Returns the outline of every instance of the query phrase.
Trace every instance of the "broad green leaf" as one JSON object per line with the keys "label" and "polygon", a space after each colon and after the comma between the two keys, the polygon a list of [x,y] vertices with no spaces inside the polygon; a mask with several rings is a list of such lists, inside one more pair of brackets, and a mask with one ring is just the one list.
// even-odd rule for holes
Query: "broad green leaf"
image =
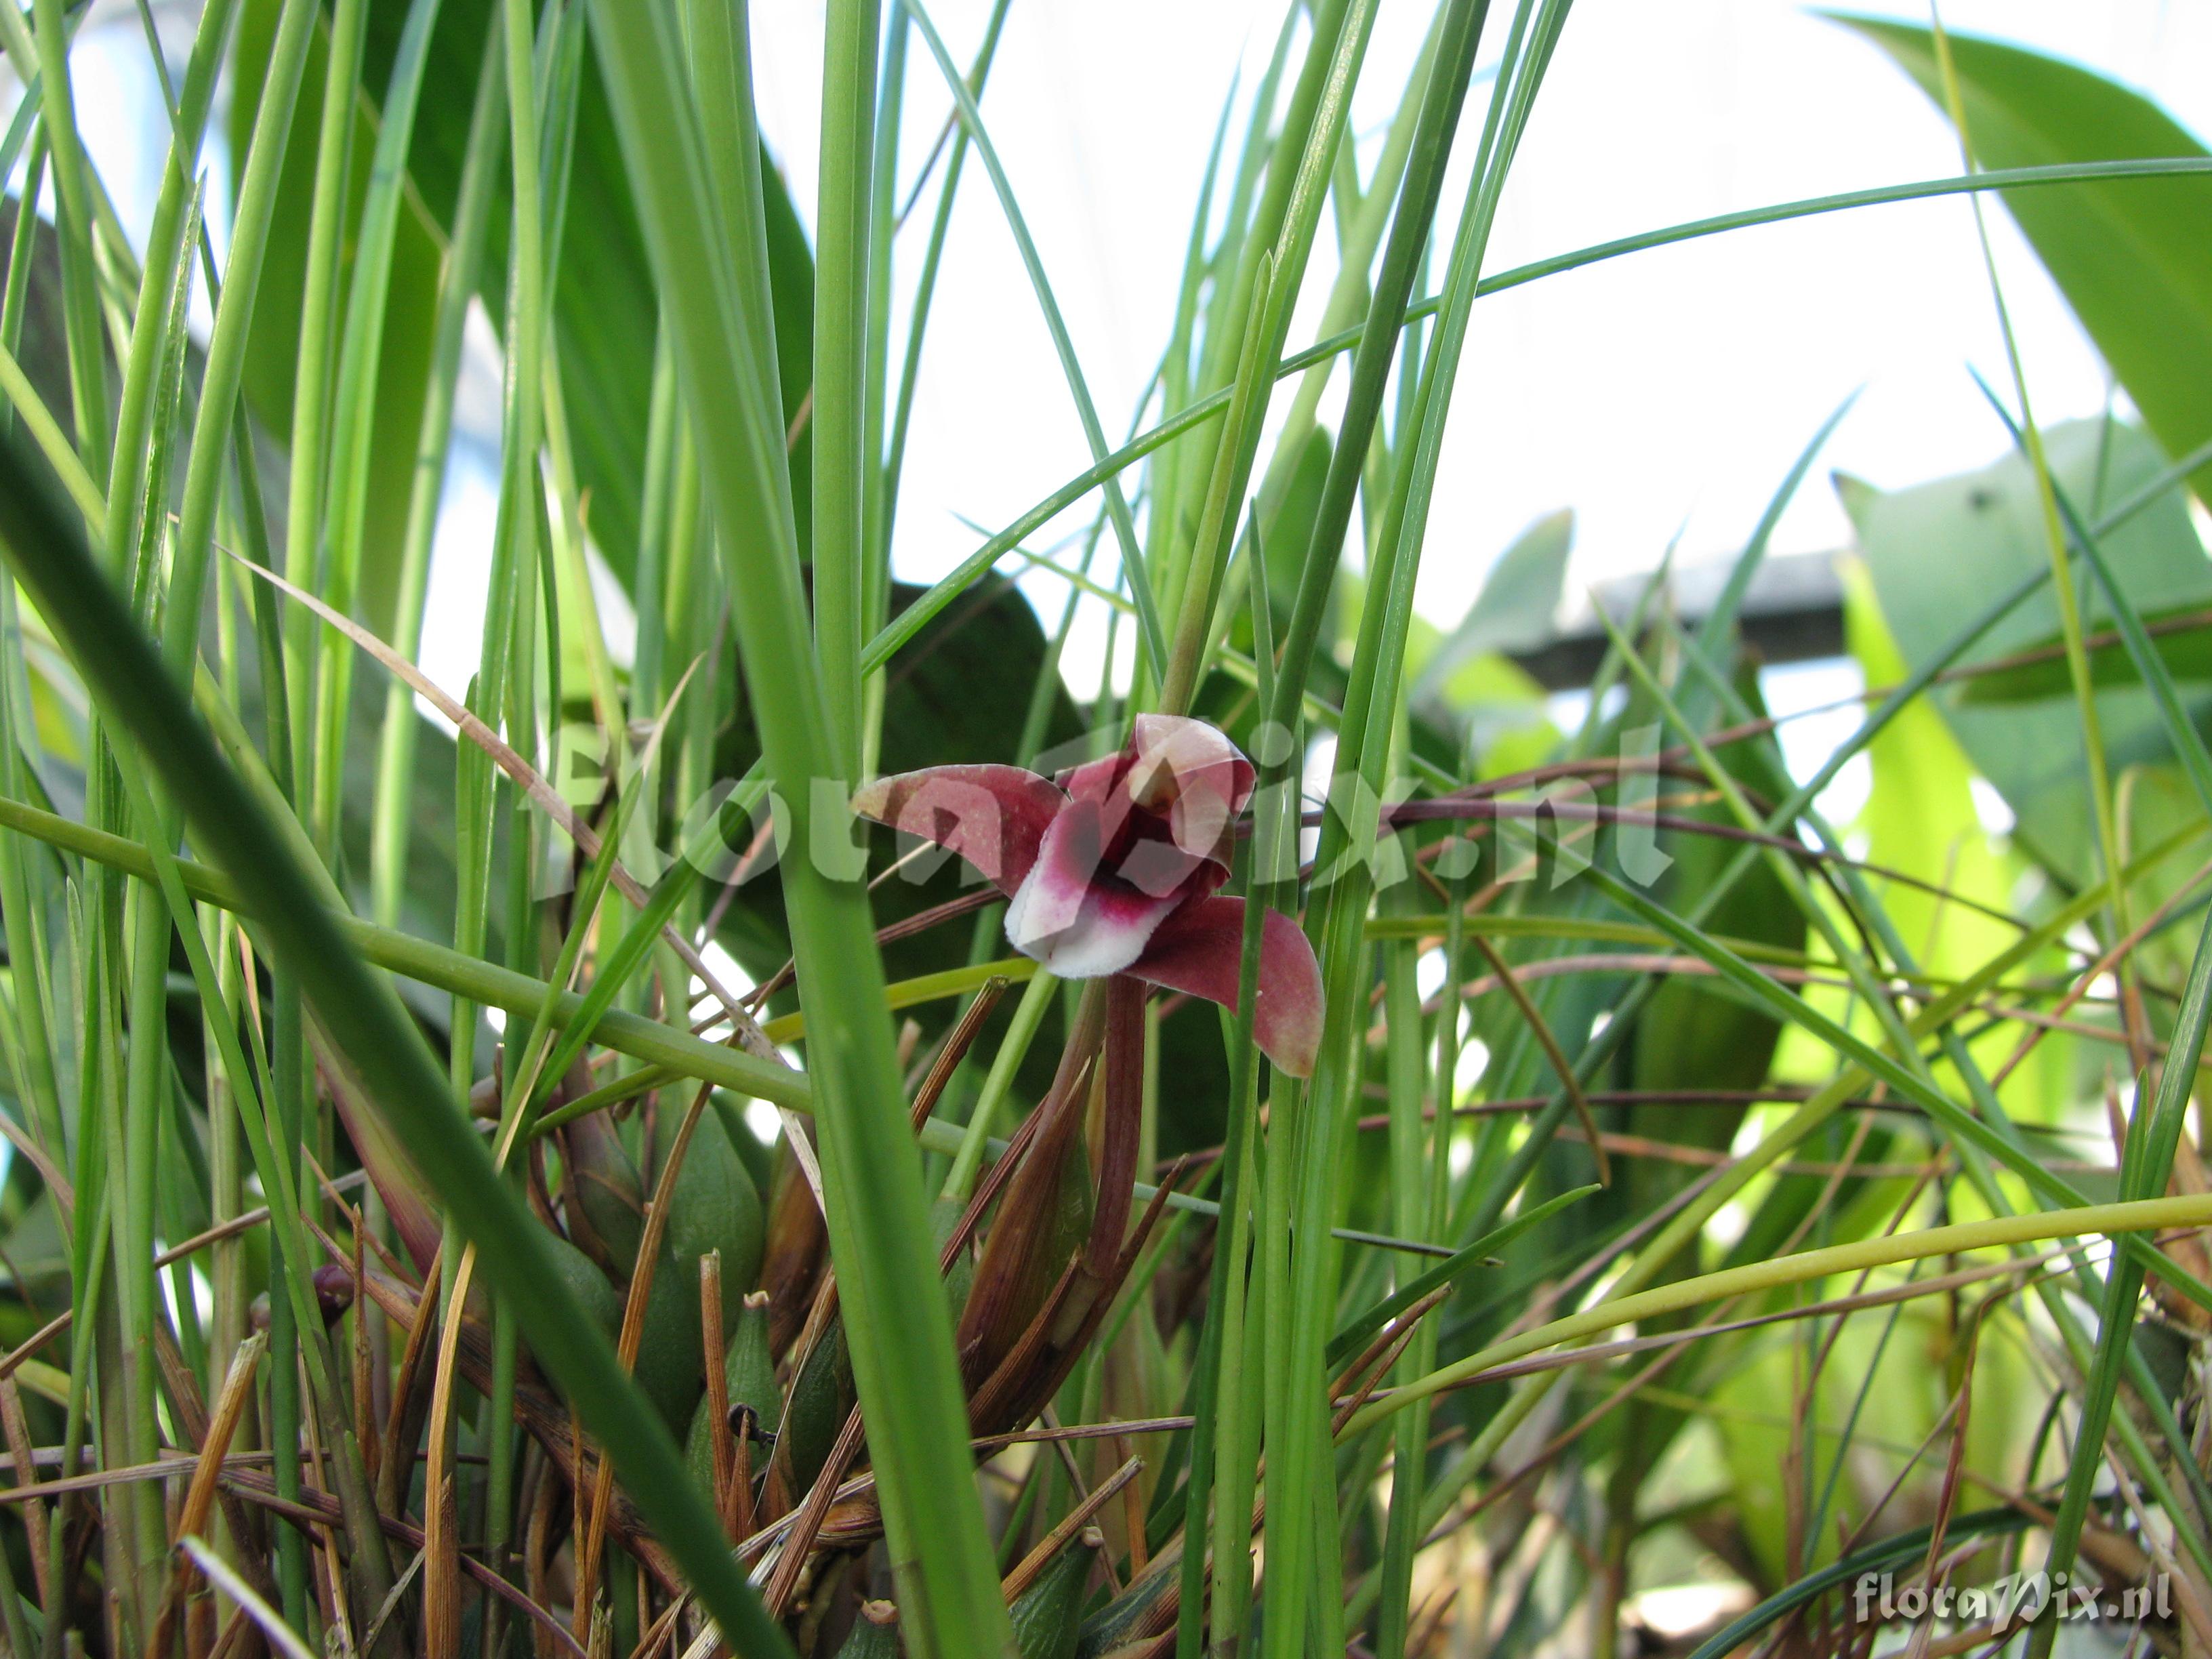
{"label": "broad green leaf", "polygon": [[[1754,1089],[1766,1080],[1784,1027],[1772,1016],[1747,1006],[1695,975],[1661,977],[1635,1024],[1626,1057],[1629,1079],[1638,1090]],[[1762,863],[1720,895],[1702,923],[1715,931],[1792,951],[1805,946],[1808,924],[1773,869]],[[1604,1116],[1632,1136],[1721,1152],[1733,1144],[1747,1109],[1715,1104],[1686,1112],[1675,1105],[1641,1105],[1607,1112]],[[1711,892],[1736,854],[1735,843],[1707,836],[1668,831],[1658,837],[1657,847],[1670,860],[1658,890],[1679,906]],[[1622,1478],[1646,1481],[1689,1419],[1679,1410],[1638,1398],[1623,1413]],[[1628,1158],[1616,1165],[1620,1199],[1630,1217],[1659,1213],[1697,1177],[1693,1165],[1662,1159]],[[1777,1213],[1795,1217],[1818,1200],[1819,1184],[1802,1194],[1791,1176],[1768,1193],[1753,1222],[1755,1228]],[[1747,787],[1759,788],[1765,775],[1755,750],[1734,744],[1717,752],[1722,763]],[[1746,664],[1735,673],[1737,689],[1754,713],[1765,714],[1755,668]],[[1654,1279],[1672,1279],[1698,1269],[1699,1254],[1693,1244],[1656,1270]],[[1690,810],[1687,815],[1717,824],[1729,821],[1725,805],[1716,803]],[[1639,702],[1632,702],[1627,720],[1644,720]]]}
{"label": "broad green leaf", "polygon": [[[1969,760],[1932,707],[1907,709],[1868,745],[1874,783],[1858,826],[1868,835],[1867,859],[1908,872],[1955,892],[2002,907],[2008,899],[2012,878],[1990,843],[1972,802]],[[1966,975],[2012,943],[2016,933],[1984,915],[1960,910],[1928,892],[1887,884],[1881,896],[1901,934],[1914,944],[1923,968],[1937,974]],[[1845,571],[1847,635],[1869,684],[1893,684],[1907,672],[1863,568]]]}
{"label": "broad green leaf", "polygon": [[[1328,429],[1317,425],[1299,442],[1291,465],[1273,468],[1262,488],[1259,500],[1268,593],[1276,630],[1286,624],[1293,605],[1304,549],[1311,536],[1313,523],[1332,457],[1332,437]],[[1243,624],[1243,639],[1249,643],[1249,622]]]}
{"label": "broad green leaf", "polygon": [[[2029,648],[2018,665],[1977,676],[1966,681],[1959,696],[1965,704],[1996,704],[2031,702],[2073,695],[2062,641],[2055,636]],[[2178,681],[2212,681],[2212,618],[2202,606],[2191,605],[2142,618],[2170,674]],[[2087,653],[2093,684],[2100,687],[2140,684],[2142,675],[2121,640],[2108,636],[2089,643]]]}
{"label": "broad green leaf", "polygon": [[[550,289],[553,324],[580,484],[589,495],[587,523],[592,542],[626,586],[634,572],[642,506],[641,484],[659,309],[630,186],[623,170],[594,42],[586,41],[565,219]],[[490,0],[446,0],[435,33],[409,166],[425,221],[442,232],[452,218]],[[804,404],[810,380],[812,257],[780,174],[763,155],[764,198],[785,421],[789,423]],[[364,51],[365,85],[380,97],[407,9],[404,0],[372,0]],[[495,327],[501,326],[512,213],[503,185],[492,213],[483,271],[485,305]],[[793,449],[793,483],[803,548],[806,537],[810,441],[802,427]],[[303,95],[301,120],[313,118],[310,100]]]}
{"label": "broad green leaf", "polygon": [[[1882,1498],[1911,1449],[1922,1443],[1948,1402],[1945,1359],[1966,1336],[1933,1300],[1906,1305],[1883,1341],[1890,1316],[1878,1310],[1843,1324],[1811,1394],[1809,1417],[1818,1431],[1803,1437],[1799,1478],[1818,1490],[1828,1480],[1856,1395],[1868,1390],[1855,1425],[1858,1441],[1844,1458],[1834,1504],[1845,1515],[1863,1514]],[[1735,1502],[1743,1514],[1740,1534],[1771,1583],[1787,1583],[1784,1553],[1792,1493],[1792,1405],[1804,1392],[1803,1355],[1771,1334],[1753,1334],[1753,1352],[1717,1378],[1706,1399],[1726,1449]],[[1996,1481],[2018,1467],[2033,1426],[2033,1413],[2005,1409],[2010,1403],[2034,1398],[2028,1363],[2016,1342],[1984,1340],[1975,1353],[1977,1408],[1969,1414],[1964,1467],[1974,1475]],[[1905,1514],[1929,1513],[1937,1501],[1946,1474],[1943,1457],[1922,1457],[1890,1501]],[[1840,1533],[1832,1525],[1808,1542],[1807,1570],[1834,1560]],[[1862,1287],[1845,1278],[1808,1288],[1808,1294],[1847,1295]]]}
{"label": "broad green leaf", "polygon": [[[49,227],[42,220],[26,289],[21,337],[11,349],[39,395],[66,430],[72,431],[67,356],[61,311],[59,258]],[[0,201],[0,249],[14,245],[21,198],[11,194]],[[5,253],[0,253],[0,270],[6,264]]]}
{"label": "broad green leaf", "polygon": [[[1903,665],[1917,668],[1942,649],[1960,618],[1984,610],[1990,597],[2049,563],[2033,475],[2023,459],[2010,453],[1987,468],[1887,494],[1842,476],[1837,484]],[[1976,770],[1996,787],[2016,816],[2015,840],[2069,885],[2087,881],[2091,866],[2086,774],[2078,714],[2068,704],[1977,706],[1955,689],[1930,696]],[[2212,573],[2179,490],[2170,491],[2100,541],[2136,607],[2154,616],[2212,605]],[[2137,428],[2091,420],[2055,427],[2045,434],[2053,477],[2085,513],[2095,516],[2152,478],[2165,465],[2155,444]],[[2113,770],[2167,758],[2171,750],[2148,690],[2118,684],[2098,694],[2099,716]],[[2057,606],[2047,590],[2022,603],[1986,634],[1967,662],[1985,662],[2033,648],[2057,634]],[[2094,595],[2083,623],[2093,632],[2109,627],[2109,609]],[[2202,727],[2212,696],[2198,687],[2190,712]]]}
{"label": "broad green leaf", "polygon": [[[2166,912],[2183,918],[2181,924],[2156,930],[2142,943],[2136,958],[2147,981],[2179,986],[2187,973],[2193,941],[2189,921],[2196,913],[2187,902],[2200,856],[2176,859],[2147,872],[2130,886],[2130,914],[2146,918]],[[2115,782],[2125,810],[2123,828],[2131,848],[2152,848],[2174,833],[2205,823],[2202,805],[2183,771],[2173,765],[2135,768]],[[2154,1033],[2165,1040],[2172,1026],[2174,1006],[2164,997],[2145,1004],[2145,1014]]]}
{"label": "broad green leaf", "polygon": [[[359,589],[360,615],[380,634],[391,630],[417,438],[433,349],[442,235],[416,193],[409,192],[397,226],[375,396]],[[295,107],[274,224],[258,290],[243,383],[247,405],[262,425],[282,433],[290,422],[327,46],[327,27],[319,23]],[[278,0],[246,0],[233,56],[235,87],[228,118],[233,166],[245,155],[258,104],[258,92],[279,10]],[[341,296],[350,290],[353,246],[350,219],[358,214],[375,148],[376,128],[369,111],[357,113],[350,151],[349,221],[338,280]],[[463,64],[433,61],[423,98],[427,106],[451,100],[466,125],[477,57]],[[393,45],[408,7],[403,3],[383,3],[372,11],[386,15]],[[380,96],[391,64],[389,51],[370,66],[368,85]],[[444,96],[435,88],[441,76],[456,78]]]}
{"label": "broad green leaf", "polygon": [[[1866,835],[1869,860],[1922,878],[1961,896],[1999,908],[2008,908],[2020,871],[2017,861],[1987,835],[1972,796],[1972,766],[1935,708],[1923,704],[1904,710],[1868,747],[1874,783],[1856,827]],[[2016,933],[1989,916],[1899,884],[1884,883],[1880,896],[1900,934],[1915,947],[1921,968],[1937,975],[1967,975],[2014,942]],[[1844,569],[1846,637],[1869,684],[1893,684],[1907,672],[1863,566]],[[2060,1107],[2071,1039],[2054,1033],[2040,1046],[2036,1059],[2008,1078],[2002,1099],[2015,1121],[2048,1124]],[[1994,1073],[2008,1056],[2018,1033],[1998,1030],[1974,1045],[1986,1070]],[[2055,961],[2038,965],[2056,971],[2061,964]]]}
{"label": "broad green leaf", "polygon": [[1466,617],[1425,664],[1410,694],[1418,702],[1440,697],[1457,669],[1478,655],[1525,649],[1545,642],[1552,634],[1573,540],[1574,518],[1571,509],[1562,509],[1535,520],[1498,558]]}
{"label": "broad green leaf", "polygon": [[[1706,981],[1686,975],[1662,980],[1637,1023],[1629,1066],[1636,1088],[1666,1091],[1700,1087],[1747,1090],[1765,1083],[1781,1028],[1778,1022],[1719,993]],[[1703,926],[1714,932],[1792,951],[1805,947],[1807,923],[1771,867],[1755,866],[1704,916]],[[1736,844],[1711,837],[1669,831],[1657,837],[1659,848],[1671,860],[1657,893],[1680,908],[1706,893],[1735,857]],[[1731,1144],[1741,1112],[1711,1109],[1686,1115],[1664,1106],[1632,1109],[1626,1120],[1631,1133],[1722,1150]],[[1634,1210],[1650,1213],[1688,1182],[1693,1172],[1686,1166],[1646,1160],[1626,1166]],[[1739,745],[1717,751],[1732,774],[1747,787],[1759,787],[1763,777],[1751,749]],[[1765,714],[1753,672],[1741,672],[1737,684],[1755,713]],[[1724,805],[1692,808],[1684,815],[1715,823],[1729,822]]]}
{"label": "broad green leaf", "polygon": [[[2212,178],[2184,177],[2141,181],[2104,180],[2005,194],[2005,204],[2149,428],[2171,454],[2184,455],[2212,435]],[[2157,157],[2203,157],[2207,151],[2192,136],[2148,99],[2074,64],[1978,37],[1951,33],[1948,39],[1975,164],[1991,168]],[[1932,34],[1916,25],[1831,13],[1887,51],[1940,106],[1946,101]],[[2192,477],[2198,496],[2212,501],[2212,466]]]}
{"label": "broad green leaf", "polygon": [[1550,718],[1547,699],[1540,684],[1506,656],[1490,651],[1462,662],[1441,684],[1437,724],[1459,732],[1461,745],[1472,758],[1479,776],[1495,777],[1531,769],[1553,757],[1561,737]]}
{"label": "broad green leaf", "polygon": [[[633,564],[641,506],[641,456],[647,419],[657,307],[594,55],[587,46],[580,91],[564,228],[549,293],[580,484],[590,493],[589,529],[612,568],[626,580]],[[487,24],[497,10],[489,0],[452,0],[441,11],[410,166],[428,217],[439,227],[450,225]],[[508,191],[503,183],[491,212],[483,273],[485,309],[495,328],[505,326],[504,295],[514,217]],[[363,51],[365,86],[380,96],[405,16],[404,0],[374,0]]]}
{"label": "broad green leaf", "polygon": [[[1045,726],[1043,755],[1015,753],[1024,712],[1048,647],[1033,610],[1012,586],[992,581],[925,628],[889,669],[879,769],[888,774],[978,759],[1055,769],[1073,759],[1066,747],[1081,731],[1074,702],[1057,686]],[[772,878],[741,884],[724,918],[720,941],[749,971],[763,977],[781,966],[789,953],[781,896]],[[876,890],[873,905],[878,924],[886,926],[977,889],[973,872],[957,857],[922,858]],[[966,963],[972,923],[964,918],[884,946],[885,969],[895,980],[952,969]],[[715,758],[719,775],[742,776],[760,754],[751,720],[741,709]],[[879,869],[904,848],[884,832],[874,842]],[[933,1034],[952,1012],[951,1008],[920,1010],[927,1030]],[[1038,1044],[1039,1082],[1048,1081],[1058,1051]],[[913,602],[921,590],[896,583],[891,596],[895,611]],[[1219,1034],[1208,1018],[1205,1036],[1218,1054]],[[778,1009],[798,1006],[787,996]]]}

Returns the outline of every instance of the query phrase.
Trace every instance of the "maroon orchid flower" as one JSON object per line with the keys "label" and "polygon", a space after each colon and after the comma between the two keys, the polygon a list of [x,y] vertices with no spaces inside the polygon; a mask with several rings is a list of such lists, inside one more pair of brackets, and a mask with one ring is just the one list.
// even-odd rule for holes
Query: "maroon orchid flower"
{"label": "maroon orchid flower", "polygon": [[[1233,1008],[1237,1000],[1244,900],[1217,894],[1230,873],[1236,821],[1255,787],[1253,765],[1216,727],[1198,720],[1146,714],[1123,750],[1051,780],[1018,767],[989,764],[942,766],[878,780],[853,799],[856,813],[956,852],[1008,896],[1006,932],[1014,947],[1064,979],[1124,975]],[[1304,934],[1287,916],[1271,911],[1263,920],[1254,1033],[1261,1048],[1280,1070],[1301,1078],[1310,1074],[1320,1036],[1323,998],[1317,963]]]}

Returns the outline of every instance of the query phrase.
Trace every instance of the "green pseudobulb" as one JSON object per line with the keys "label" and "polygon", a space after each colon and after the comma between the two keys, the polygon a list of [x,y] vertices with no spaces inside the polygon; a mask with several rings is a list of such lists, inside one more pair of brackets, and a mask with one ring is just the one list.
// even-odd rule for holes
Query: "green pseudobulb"
{"label": "green pseudobulb", "polygon": [[[757,1437],[774,1431],[781,1410],[769,1344],[768,1299],[762,1296],[741,1305],[726,1350],[725,1374],[729,1405],[734,1413],[740,1407],[751,1409]],[[712,1395],[702,1398],[694,1413],[685,1447],[687,1464],[702,1491],[712,1496],[715,1492]],[[765,1454],[756,1445],[752,1462],[757,1470],[763,1465]]]}

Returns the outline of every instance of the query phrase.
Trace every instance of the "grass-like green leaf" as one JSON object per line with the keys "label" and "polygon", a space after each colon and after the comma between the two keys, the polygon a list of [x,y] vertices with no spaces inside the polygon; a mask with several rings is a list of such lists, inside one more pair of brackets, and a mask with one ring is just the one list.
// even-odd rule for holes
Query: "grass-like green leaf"
{"label": "grass-like green leaf", "polygon": [[185,814],[193,836],[237,882],[279,959],[303,987],[322,1023],[438,1184],[459,1227],[507,1291],[535,1354],[561,1382],[696,1584],[703,1603],[736,1639],[766,1655],[785,1648],[724,1547],[713,1516],[685,1476],[674,1446],[562,1279],[548,1243],[465,1121],[448,1107],[444,1080],[389,984],[359,962],[325,910],[290,845],[277,835],[191,712],[188,702],[92,562],[48,479],[14,441],[0,455],[0,532],[14,568],[76,658],[113,719],[149,758]]}

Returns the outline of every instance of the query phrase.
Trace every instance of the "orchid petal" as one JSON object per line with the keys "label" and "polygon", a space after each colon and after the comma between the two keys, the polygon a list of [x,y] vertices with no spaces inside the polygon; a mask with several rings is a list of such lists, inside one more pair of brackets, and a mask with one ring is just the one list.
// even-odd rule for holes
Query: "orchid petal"
{"label": "orchid petal", "polygon": [[1137,840],[1115,868],[1115,873],[1151,897],[1185,899],[1210,893],[1227,878],[1228,868],[1224,861],[1192,854],[1171,841]]}
{"label": "orchid petal", "polygon": [[1010,896],[1030,873],[1049,825],[1067,804],[1066,796],[1049,780],[1018,767],[991,764],[963,764],[937,767],[878,779],[854,795],[851,807],[855,813],[955,852]]}
{"label": "orchid petal", "polygon": [[[1279,1070],[1299,1079],[1311,1075],[1322,1031],[1324,997],[1316,957],[1304,933],[1291,918],[1272,909],[1263,917],[1254,1031],[1261,1048]],[[1238,994],[1245,900],[1215,896],[1186,904],[1156,928],[1145,951],[1127,970],[1139,978],[1234,1009]]]}
{"label": "orchid petal", "polygon": [[[1058,781],[1073,801],[1096,806],[1101,848],[1108,846],[1133,819],[1147,819],[1167,825],[1170,838],[1159,839],[1140,835],[1111,867],[1111,872],[1154,898],[1186,898],[1211,892],[1227,878],[1227,860],[1212,856],[1213,846],[1187,850],[1174,836],[1172,820],[1140,805],[1123,783],[1136,781],[1134,749],[1127,749],[1062,773]],[[1200,884],[1192,883],[1193,875],[1207,867],[1209,858],[1213,867]]]}
{"label": "orchid petal", "polygon": [[1057,783],[1072,799],[1106,801],[1127,769],[1128,755],[1125,750],[1063,771],[1058,777]]}
{"label": "orchid petal", "polygon": [[1155,896],[1121,883],[1097,880],[1105,832],[1099,802],[1083,799],[1070,803],[1044,835],[1035,865],[1015,891],[1005,921],[1010,943],[1063,978],[1090,978],[1119,972],[1138,958],[1158,927],[1183,900],[1179,893]]}
{"label": "orchid petal", "polygon": [[1255,774],[1249,759],[1216,727],[1203,720],[1163,714],[1140,714],[1133,723],[1127,786],[1133,799],[1158,811],[1164,806],[1174,842],[1191,855],[1216,859],[1231,825],[1252,793]]}

